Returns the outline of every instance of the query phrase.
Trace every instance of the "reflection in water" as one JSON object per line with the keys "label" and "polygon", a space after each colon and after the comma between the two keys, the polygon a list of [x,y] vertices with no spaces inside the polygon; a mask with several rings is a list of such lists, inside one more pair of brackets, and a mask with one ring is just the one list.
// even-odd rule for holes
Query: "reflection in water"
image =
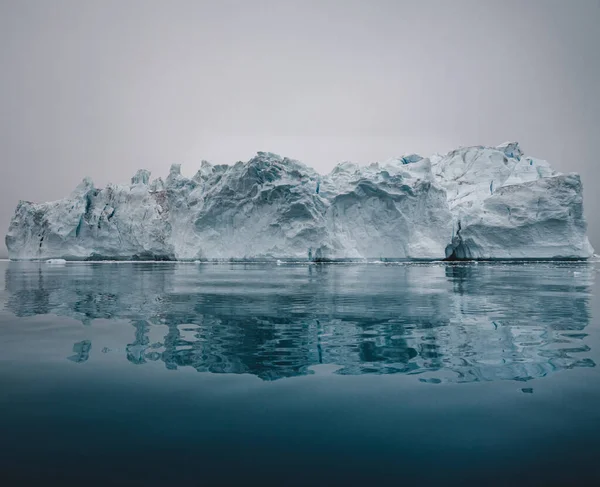
{"label": "reflection in water", "polygon": [[[589,300],[594,268],[587,264],[488,264],[318,265],[305,266],[154,264],[73,264],[57,267],[34,263],[9,263],[5,276],[6,309],[18,316],[50,314],[72,317],[89,326],[96,318],[129,320],[132,327],[131,340],[116,351],[106,347],[99,350],[105,353],[124,353],[132,364],[162,361],[168,369],[191,366],[197,370],[218,373],[249,373],[268,380],[312,373],[311,367],[320,364],[336,365],[339,374],[419,374],[423,382],[462,382],[507,379],[525,380],[541,377],[555,370],[596,365],[587,356],[584,330],[589,321]],[[69,361],[87,362],[93,344],[86,340],[76,343]],[[166,328],[163,339],[150,339]]]}
{"label": "reflection in water", "polygon": [[75,343],[72,351],[76,353],[72,356],[68,357],[68,359],[74,362],[79,363],[86,362],[89,357],[89,353],[91,349],[91,341],[87,340],[83,340],[83,341]]}

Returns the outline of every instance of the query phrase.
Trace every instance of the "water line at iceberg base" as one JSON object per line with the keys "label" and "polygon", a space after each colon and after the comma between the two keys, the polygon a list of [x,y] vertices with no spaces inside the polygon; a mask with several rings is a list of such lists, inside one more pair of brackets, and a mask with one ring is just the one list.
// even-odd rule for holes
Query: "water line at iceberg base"
{"label": "water line at iceberg base", "polygon": [[168,260],[212,262],[286,261],[345,262],[421,260],[510,260],[587,259],[593,255],[583,214],[583,193],[580,175],[558,173],[545,161],[525,156],[517,143],[507,143],[496,147],[472,146],[427,158],[412,154],[363,167],[349,162],[338,164],[328,175],[322,175],[300,162],[263,151],[246,163],[213,166],[205,161],[193,179],[182,176],[180,165],[173,165],[165,182],[160,178],[150,181],[150,171],[139,170],[128,185],[111,185],[99,190],[88,177],[66,198],[53,202],[37,204],[20,201],[5,238],[11,260]]}

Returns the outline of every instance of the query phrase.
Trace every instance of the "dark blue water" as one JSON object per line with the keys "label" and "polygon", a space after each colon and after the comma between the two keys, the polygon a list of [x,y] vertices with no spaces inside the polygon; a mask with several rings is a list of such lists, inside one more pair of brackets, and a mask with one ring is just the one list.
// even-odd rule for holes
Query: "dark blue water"
{"label": "dark blue water", "polygon": [[229,265],[93,263],[59,265],[0,262],[0,406],[0,485],[244,485],[594,485],[600,483],[600,310],[596,263],[331,265]]}

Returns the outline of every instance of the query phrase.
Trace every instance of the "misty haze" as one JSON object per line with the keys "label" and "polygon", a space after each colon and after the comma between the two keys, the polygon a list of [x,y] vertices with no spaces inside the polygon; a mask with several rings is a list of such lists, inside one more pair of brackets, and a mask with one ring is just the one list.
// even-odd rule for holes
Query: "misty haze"
{"label": "misty haze", "polygon": [[303,0],[0,0],[0,152],[2,172],[0,198],[0,432],[0,477],[5,485],[85,484],[90,485],[333,485],[418,483],[422,485],[599,485],[600,364],[600,223],[596,139],[600,129],[600,1],[520,0]]}

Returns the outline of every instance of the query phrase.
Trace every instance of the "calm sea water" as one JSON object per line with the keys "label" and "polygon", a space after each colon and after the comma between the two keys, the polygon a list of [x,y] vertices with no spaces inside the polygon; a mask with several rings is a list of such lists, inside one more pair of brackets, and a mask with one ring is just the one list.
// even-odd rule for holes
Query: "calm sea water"
{"label": "calm sea water", "polygon": [[592,485],[600,483],[600,303],[597,263],[329,265],[207,265],[164,263],[69,263],[65,265],[5,262],[0,264],[0,431],[0,484],[5,485],[209,485],[491,485]]}

